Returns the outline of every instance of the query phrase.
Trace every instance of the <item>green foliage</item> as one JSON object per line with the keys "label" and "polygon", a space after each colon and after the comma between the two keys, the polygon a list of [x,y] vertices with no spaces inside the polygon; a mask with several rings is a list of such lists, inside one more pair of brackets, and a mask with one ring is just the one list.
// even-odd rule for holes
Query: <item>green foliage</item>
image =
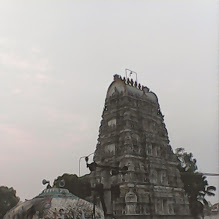
{"label": "green foliage", "polygon": [[59,184],[61,180],[63,180],[65,181],[65,185],[66,186],[62,187],[68,189],[71,193],[79,197],[84,199],[89,196],[91,195],[91,190],[89,180],[87,176],[89,175],[87,175],[80,177],[74,174],[66,174],[66,173],[61,176],[57,177],[58,178],[54,180],[53,187],[60,187]]}
{"label": "green foliage", "polygon": [[8,211],[12,208],[19,202],[19,198],[16,196],[16,192],[13,188],[9,188],[4,186],[1,186],[0,189],[0,219],[4,218],[3,217],[6,213]]}
{"label": "green foliage", "polygon": [[181,174],[181,178],[184,184],[184,188],[189,200],[191,212],[194,217],[196,217],[199,215],[203,215],[203,210],[204,206],[208,206],[208,202],[205,198],[206,194],[208,196],[215,196],[214,192],[217,189],[213,186],[209,186],[206,177],[201,173],[197,171],[197,163],[196,159],[193,158],[193,154],[192,153],[188,153],[182,148],[177,148],[176,151],[176,155],[178,159],[180,162],[178,167],[179,169]]}

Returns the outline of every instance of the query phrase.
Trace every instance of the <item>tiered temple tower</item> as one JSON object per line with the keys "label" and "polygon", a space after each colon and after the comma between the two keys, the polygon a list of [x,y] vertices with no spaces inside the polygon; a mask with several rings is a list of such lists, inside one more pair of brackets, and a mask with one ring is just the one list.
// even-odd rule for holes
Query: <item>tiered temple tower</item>
{"label": "tiered temple tower", "polygon": [[108,214],[113,214],[116,219],[161,219],[184,219],[191,218],[189,209],[189,205],[177,167],[178,161],[169,144],[168,135],[158,101],[157,96],[146,87],[139,84],[131,79],[122,78],[118,75],[114,75],[114,80],[109,87],[107,93],[99,132],[98,141],[95,153],[94,160],[98,165],[123,168],[125,165],[129,169],[114,175],[110,169],[98,167],[91,173],[91,183],[92,187],[102,184],[104,188],[104,198]]}

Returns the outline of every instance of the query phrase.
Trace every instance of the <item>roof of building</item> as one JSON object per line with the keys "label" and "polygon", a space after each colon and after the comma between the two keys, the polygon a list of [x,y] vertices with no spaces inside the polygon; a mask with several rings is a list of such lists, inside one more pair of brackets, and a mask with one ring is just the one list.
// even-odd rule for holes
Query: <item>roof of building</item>
{"label": "roof of building", "polygon": [[[31,200],[28,200],[24,202],[19,204],[9,211],[4,217],[4,219],[14,218],[24,218],[28,217],[35,218],[59,218],[63,219],[67,218],[90,219],[92,218],[93,210],[93,204],[74,195],[70,193],[67,189],[57,188],[49,188],[51,189],[46,189],[40,194]],[[102,210],[96,207],[95,210],[95,218],[100,219],[104,218]]]}
{"label": "roof of building", "polygon": [[134,97],[138,97],[147,99],[152,102],[156,104],[158,104],[158,99],[156,95],[156,94],[149,90],[149,88],[145,86],[143,86],[135,81],[131,80],[133,79],[126,78],[122,78],[122,77],[118,75],[114,75],[114,80],[109,87],[107,93],[107,98],[108,98],[115,95],[116,94],[126,94]]}

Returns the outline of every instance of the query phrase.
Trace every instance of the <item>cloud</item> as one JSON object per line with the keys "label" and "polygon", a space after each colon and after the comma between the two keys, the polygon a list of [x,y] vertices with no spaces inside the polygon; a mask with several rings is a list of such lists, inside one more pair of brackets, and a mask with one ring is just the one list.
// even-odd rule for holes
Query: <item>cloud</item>
{"label": "cloud", "polygon": [[[22,71],[22,75],[23,74],[27,75],[27,71],[29,75],[31,71],[34,78],[42,81],[48,81],[49,78],[44,73],[49,71],[49,63],[47,59],[45,58],[39,58],[27,57],[23,57],[13,52],[14,53],[8,53],[0,52],[0,63],[4,68],[9,69],[16,69],[16,72]],[[34,72],[38,72],[34,75],[33,74]]]}
{"label": "cloud", "polygon": [[1,65],[14,66],[14,67],[23,69],[30,68],[31,65],[30,64],[27,60],[23,59],[22,58],[17,56],[17,55],[12,53],[8,53],[0,52],[0,63]]}
{"label": "cloud", "polygon": [[[45,74],[39,73],[35,75],[35,78],[42,82],[49,82],[50,80],[50,78]],[[43,69],[43,68],[42,67],[42,69]],[[46,72],[46,69],[45,70]]]}
{"label": "cloud", "polygon": [[24,130],[20,127],[17,127],[17,126],[13,124],[1,123],[0,126],[0,134],[1,142],[4,146],[5,142],[8,145],[5,145],[5,146],[15,148],[26,149],[26,147],[25,146],[30,144],[33,143],[34,140],[32,134],[26,130]]}
{"label": "cloud", "polygon": [[18,88],[14,89],[12,91],[13,94],[19,94],[23,92],[23,90]]}
{"label": "cloud", "polygon": [[31,48],[31,52],[37,54],[41,53],[42,52],[40,48],[36,46],[34,46]]}
{"label": "cloud", "polygon": [[34,45],[22,46],[24,42],[23,43],[23,39],[18,40],[18,39],[5,38],[1,37],[0,40],[0,45],[1,49],[0,54],[0,64],[5,67],[9,69],[13,68],[17,70],[32,71],[40,72],[40,73],[48,71],[50,68],[49,62],[47,57],[44,56],[42,49],[38,46]]}

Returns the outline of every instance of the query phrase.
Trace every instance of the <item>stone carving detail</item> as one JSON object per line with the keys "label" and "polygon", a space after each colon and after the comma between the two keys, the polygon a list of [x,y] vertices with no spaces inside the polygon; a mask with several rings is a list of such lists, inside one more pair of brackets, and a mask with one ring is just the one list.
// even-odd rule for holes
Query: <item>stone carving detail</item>
{"label": "stone carving detail", "polygon": [[147,143],[146,146],[146,154],[148,155],[152,155],[153,153],[152,148],[152,144],[151,143]]}
{"label": "stone carving detail", "polygon": [[131,146],[132,144],[132,139],[130,133],[126,133],[124,139],[124,145],[127,146]]}
{"label": "stone carving detail", "polygon": [[151,183],[156,184],[157,184],[158,180],[158,175],[156,170],[152,170],[151,173],[150,179]]}
{"label": "stone carving detail", "polygon": [[130,188],[128,194],[127,192],[125,196],[126,210],[126,214],[128,215],[132,215],[136,214],[137,198],[136,194],[134,192],[134,188]]}
{"label": "stone carving detail", "polygon": [[112,120],[108,121],[108,126],[111,127],[115,127],[116,125],[116,119],[110,119]]}

